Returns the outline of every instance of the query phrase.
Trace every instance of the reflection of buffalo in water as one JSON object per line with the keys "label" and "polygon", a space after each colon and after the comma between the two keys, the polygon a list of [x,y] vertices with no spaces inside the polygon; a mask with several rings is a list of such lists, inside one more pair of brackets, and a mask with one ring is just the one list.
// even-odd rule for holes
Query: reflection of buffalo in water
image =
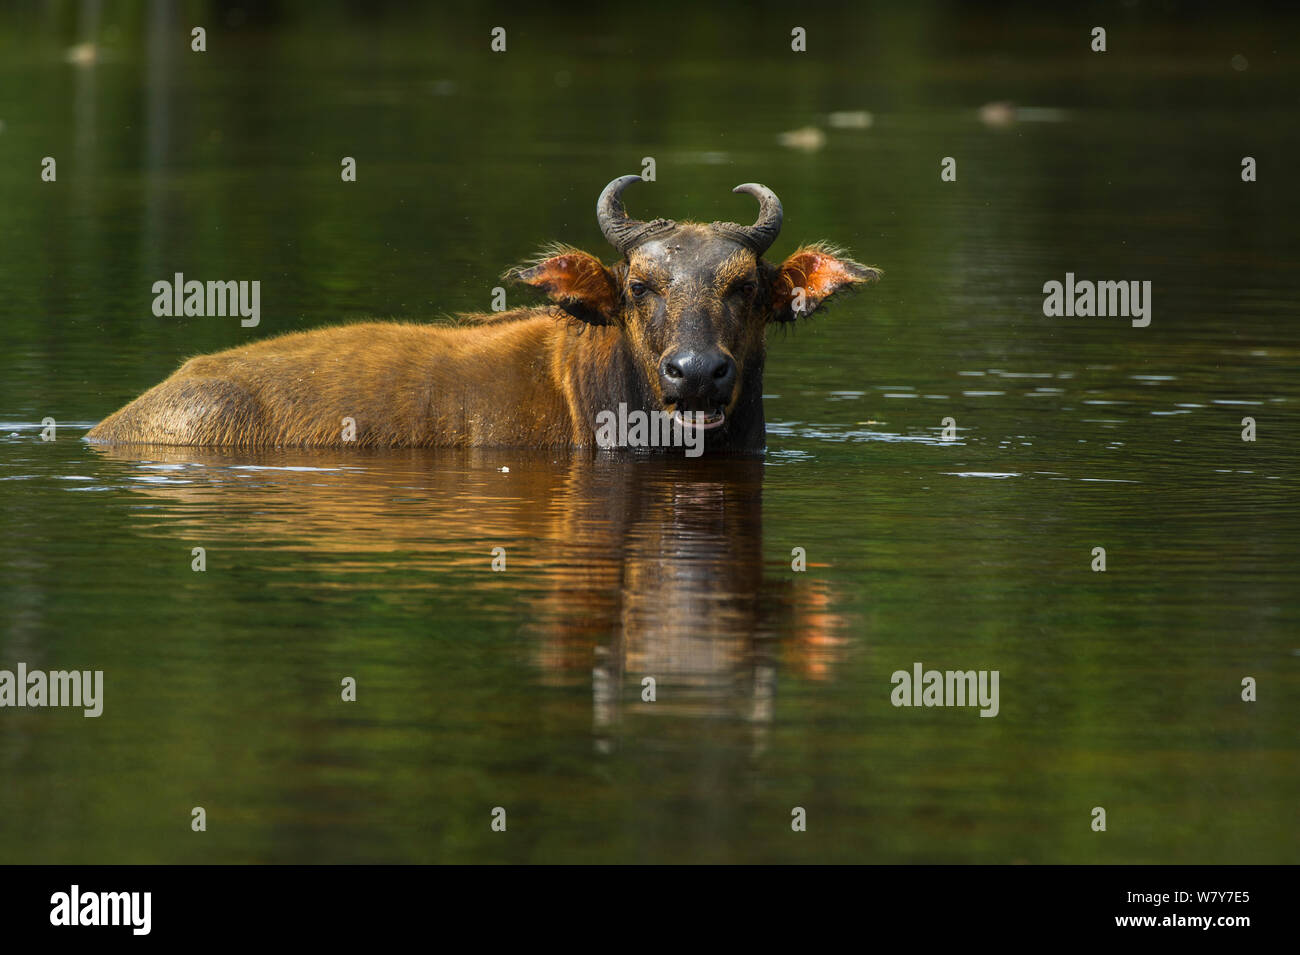
{"label": "reflection of buffalo in water", "polygon": [[[598,734],[615,724],[621,712],[731,714],[752,720],[759,728],[771,720],[778,664],[782,659],[807,675],[824,676],[830,663],[837,620],[825,611],[826,595],[815,579],[794,574],[785,559],[764,567],[762,533],[762,463],[754,461],[666,463],[614,462],[607,468],[576,468],[568,475],[566,502],[555,538],[565,558],[554,589],[544,599],[555,607],[538,626],[544,671],[560,679],[596,657],[593,673],[594,718]],[[656,703],[642,702],[644,678],[654,678]],[[584,536],[585,530],[602,519],[608,522],[606,534]]]}
{"label": "reflection of buffalo in water", "polygon": [[[126,463],[133,489],[163,503],[170,534],[175,520],[188,540],[225,540],[319,554],[394,552],[393,566],[427,568],[430,587],[514,591],[525,628],[535,635],[536,659],[545,683],[592,681],[597,736],[611,732],[621,713],[733,715],[761,726],[771,720],[776,674],[783,667],[810,678],[824,678],[835,661],[842,626],[818,577],[791,572],[787,550],[764,564],[762,533],[762,462],[746,459],[690,461],[608,454],[577,461],[517,452],[283,452],[233,455],[210,451],[154,448],[147,463],[124,450],[96,449],[108,458]],[[491,551],[506,548],[506,573],[491,572]],[[655,703],[641,702],[644,677],[655,679]]]}

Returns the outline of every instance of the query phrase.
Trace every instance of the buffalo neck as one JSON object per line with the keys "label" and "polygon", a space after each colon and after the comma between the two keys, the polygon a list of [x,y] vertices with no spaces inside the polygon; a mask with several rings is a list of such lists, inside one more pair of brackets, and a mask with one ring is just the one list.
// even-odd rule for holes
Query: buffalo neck
{"label": "buffalo neck", "polygon": [[[594,433],[598,414],[604,411],[617,412],[621,402],[630,410],[652,412],[664,410],[637,364],[623,331],[615,326],[595,326],[560,323],[554,343],[557,367],[564,369],[561,384],[575,421],[575,428],[586,433],[577,436],[578,443],[590,444]],[[724,428],[709,436],[708,448],[720,451],[759,453],[765,447],[765,427],[762,403],[763,358],[762,354],[746,365],[742,378],[742,392]]]}

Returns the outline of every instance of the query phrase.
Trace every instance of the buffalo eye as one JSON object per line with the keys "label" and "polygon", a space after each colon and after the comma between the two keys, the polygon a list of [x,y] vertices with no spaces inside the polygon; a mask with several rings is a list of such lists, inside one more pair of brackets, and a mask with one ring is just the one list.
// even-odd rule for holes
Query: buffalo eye
{"label": "buffalo eye", "polygon": [[730,289],[732,293],[746,297],[751,296],[756,290],[757,286],[755,282],[751,280],[738,283]]}
{"label": "buffalo eye", "polygon": [[638,299],[642,298],[651,291],[650,287],[644,282],[634,280],[629,284],[629,288],[633,296]]}

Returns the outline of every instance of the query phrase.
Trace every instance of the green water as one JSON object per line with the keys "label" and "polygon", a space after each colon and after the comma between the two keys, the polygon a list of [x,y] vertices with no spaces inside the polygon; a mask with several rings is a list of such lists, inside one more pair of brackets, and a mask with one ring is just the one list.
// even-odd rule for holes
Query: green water
{"label": "green water", "polygon": [[[205,4],[112,4],[88,20],[76,4],[0,11],[0,321],[5,329],[0,396],[1,668],[104,670],[104,712],[0,708],[0,862],[488,861],[1295,862],[1298,755],[1297,305],[1300,299],[1296,20],[1102,10],[1111,50],[1091,54],[1086,24],[1025,7],[994,17],[920,3],[892,13],[763,5],[730,17],[692,6],[541,16],[500,7],[418,15],[354,5],[276,4],[240,18]],[[884,282],[769,343],[766,452],[762,461],[436,452],[133,453],[87,446],[83,431],[194,355],[279,333],[372,316],[424,321],[488,307],[502,271],[556,239],[608,256],[591,212],[601,186],[655,156],[658,178],[627,193],[633,215],[748,220],[754,204],[729,188],[756,179],[780,193],[787,216],[773,259],[806,240],[829,239],[885,270]],[[153,317],[151,284],[180,271],[193,278],[261,280],[262,321]],[[1152,322],[1043,316],[1041,286],[1065,276],[1152,281]],[[1000,710],[892,707],[892,672],[925,668],[1000,671]],[[1004,128],[980,121],[979,106],[1004,99],[1030,109]],[[821,149],[792,150],[778,136],[811,125],[826,132]],[[870,128],[832,126],[829,113],[871,111]],[[68,63],[66,50],[92,38],[95,63]],[[791,23],[809,29],[809,53],[789,53]],[[189,52],[189,27],[205,22],[209,51]],[[507,53],[487,52],[496,24],[508,28]],[[358,181],[340,182],[341,157],[357,158]],[[1258,159],[1259,181],[1240,181],[1244,155]],[[943,156],[957,158],[957,181],[939,181]],[[57,158],[57,182],[39,181],[45,155]],[[791,832],[791,808],[807,810],[807,832]],[[194,806],[207,810],[207,832],[190,831]],[[1258,681],[1258,701],[1241,701],[1243,677]],[[357,702],[339,699],[344,677],[357,680]]]}

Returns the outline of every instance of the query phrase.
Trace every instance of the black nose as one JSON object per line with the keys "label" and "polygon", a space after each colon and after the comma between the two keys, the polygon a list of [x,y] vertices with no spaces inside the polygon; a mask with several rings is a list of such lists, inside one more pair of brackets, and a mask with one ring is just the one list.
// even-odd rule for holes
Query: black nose
{"label": "black nose", "polygon": [[732,358],[719,349],[702,350],[679,350],[664,357],[660,364],[660,372],[664,395],[667,399],[679,401],[693,398],[724,401],[729,399],[736,377],[736,367]]}

